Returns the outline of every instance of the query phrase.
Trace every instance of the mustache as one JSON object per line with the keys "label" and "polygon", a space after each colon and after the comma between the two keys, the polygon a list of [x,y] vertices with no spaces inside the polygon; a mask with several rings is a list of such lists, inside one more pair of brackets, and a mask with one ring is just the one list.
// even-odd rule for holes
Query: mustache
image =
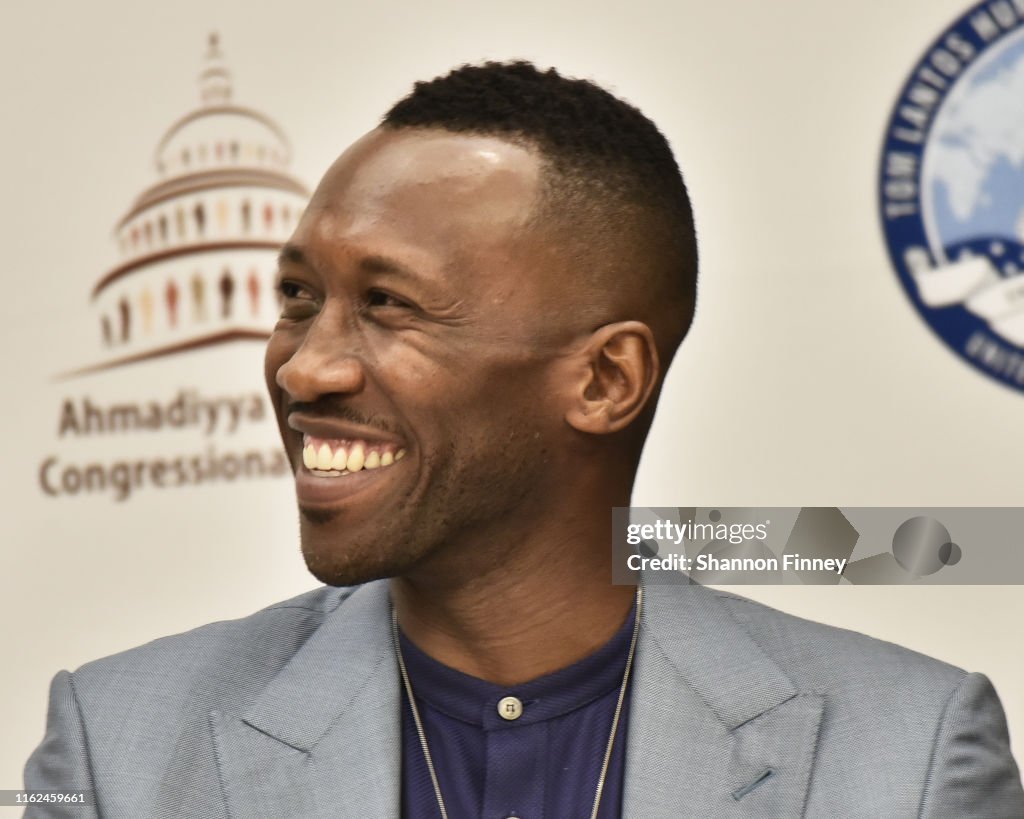
{"label": "mustache", "polygon": [[314,402],[301,402],[295,401],[287,403],[285,410],[285,417],[294,412],[299,412],[314,417],[347,421],[397,435],[401,432],[396,424],[386,417],[372,413],[365,413],[347,404],[328,400],[322,400]]}

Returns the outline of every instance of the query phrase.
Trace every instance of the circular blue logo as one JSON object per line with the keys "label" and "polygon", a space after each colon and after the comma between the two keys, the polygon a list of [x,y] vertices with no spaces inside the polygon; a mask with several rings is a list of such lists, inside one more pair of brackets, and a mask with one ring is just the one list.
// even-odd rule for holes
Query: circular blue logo
{"label": "circular blue logo", "polygon": [[1024,392],[1024,226],[1024,0],[989,0],[976,5],[938,37],[916,66],[902,90],[889,120],[880,166],[880,210],[890,256],[908,296],[932,329],[968,363],[1004,384]]}

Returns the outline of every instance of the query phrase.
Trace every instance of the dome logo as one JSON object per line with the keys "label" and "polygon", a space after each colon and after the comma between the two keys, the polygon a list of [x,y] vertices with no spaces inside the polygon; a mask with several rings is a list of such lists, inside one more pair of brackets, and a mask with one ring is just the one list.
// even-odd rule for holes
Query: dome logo
{"label": "dome logo", "polygon": [[279,309],[273,286],[278,249],[289,236],[310,196],[304,185],[288,173],[292,148],[283,130],[267,115],[232,101],[231,75],[224,63],[217,35],[212,33],[200,81],[200,106],[174,122],[156,145],[154,163],[157,181],[141,193],[115,225],[114,233],[120,260],[96,281],[91,293],[99,362],[65,375],[77,375],[239,339],[267,339]]}
{"label": "dome logo", "polygon": [[1024,224],[1024,0],[988,0],[974,6],[938,37],[915,67],[899,96],[888,124],[880,169],[880,204],[883,226],[891,259],[908,296],[929,325],[949,347],[975,368],[1009,387],[1024,391]]}
{"label": "dome logo", "polygon": [[[280,126],[264,113],[233,101],[231,78],[216,35],[211,35],[199,80],[199,105],[173,122],[156,145],[153,168],[156,179],[137,196],[114,226],[117,261],[96,276],[90,296],[92,344],[80,344],[83,366],[55,377],[56,382],[101,372],[113,377],[97,379],[79,394],[62,395],[55,414],[56,445],[40,459],[36,478],[43,496],[55,499],[107,498],[119,503],[154,489],[204,490],[243,480],[284,478],[293,472],[277,434],[261,378],[223,377],[213,368],[173,366],[158,378],[140,378],[122,367],[169,360],[174,354],[211,349],[239,340],[267,340],[278,317],[279,305],[274,283],[279,248],[290,235],[308,201],[308,190],[289,173],[292,146]],[[163,384],[158,393],[144,384]]]}

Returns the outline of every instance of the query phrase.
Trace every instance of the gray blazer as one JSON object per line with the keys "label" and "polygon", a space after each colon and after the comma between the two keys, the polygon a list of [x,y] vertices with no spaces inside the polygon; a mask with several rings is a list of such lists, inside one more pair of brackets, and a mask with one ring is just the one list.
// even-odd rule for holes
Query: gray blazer
{"label": "gray blazer", "polygon": [[[1024,800],[1001,706],[988,680],[885,642],[795,618],[747,600],[698,586],[646,586],[629,721],[623,805],[625,819],[700,817],[819,817],[1023,819]],[[73,674],[61,671],[52,682],[46,736],[25,767],[26,789],[95,789],[95,807],[29,807],[26,817],[242,819],[387,819],[400,816],[400,684],[392,648],[386,581],[350,589],[321,588],[239,620],[215,623],[87,664]]]}

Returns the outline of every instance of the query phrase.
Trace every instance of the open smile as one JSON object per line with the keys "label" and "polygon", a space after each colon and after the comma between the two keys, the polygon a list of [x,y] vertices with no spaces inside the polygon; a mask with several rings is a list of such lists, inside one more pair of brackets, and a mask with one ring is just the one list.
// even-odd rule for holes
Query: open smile
{"label": "open smile", "polygon": [[296,488],[299,504],[309,506],[331,506],[376,487],[384,487],[408,451],[403,442],[393,438],[384,438],[377,431],[323,418],[312,419],[293,412],[288,418],[288,426],[302,433],[301,442],[302,462],[295,467]]}
{"label": "open smile", "polygon": [[357,473],[365,469],[370,470],[389,467],[402,459],[406,453],[406,449],[390,442],[374,442],[358,439],[326,439],[304,434],[302,443],[303,447],[303,464],[305,468],[317,475],[335,477]]}
{"label": "open smile", "polygon": [[[346,446],[344,442],[315,439],[307,442],[304,436],[303,463],[298,465],[295,472],[297,498],[300,505],[312,507],[333,506],[374,489],[383,490],[397,471],[398,462],[405,456],[405,449],[381,450],[379,446],[367,448],[363,442],[355,441]],[[344,457],[345,468],[335,468],[334,464],[341,464]]]}

